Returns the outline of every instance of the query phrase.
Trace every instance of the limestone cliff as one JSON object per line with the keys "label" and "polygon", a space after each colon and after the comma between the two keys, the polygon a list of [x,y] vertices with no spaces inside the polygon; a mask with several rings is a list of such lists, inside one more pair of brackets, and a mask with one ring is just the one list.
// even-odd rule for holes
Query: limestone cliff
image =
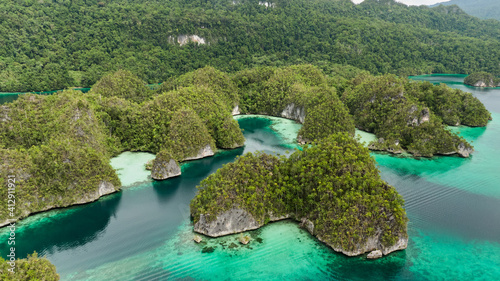
{"label": "limestone cliff", "polygon": [[500,78],[495,77],[493,74],[486,72],[477,72],[471,74],[464,79],[464,84],[465,84],[476,87],[500,87]]}
{"label": "limestone cliff", "polygon": [[214,152],[211,147],[210,144],[207,144],[207,145],[199,149],[198,153],[197,154],[193,156],[189,156],[183,159],[183,161],[194,160],[203,158],[211,156],[215,155],[214,154]]}
{"label": "limestone cliff", "polygon": [[175,159],[174,159],[170,153],[165,150],[161,150],[157,155],[152,165],[151,177],[156,180],[163,180],[181,175],[181,170]]}
{"label": "limestone cliff", "polygon": [[255,229],[273,221],[291,218],[297,221],[313,235],[337,251],[352,256],[378,250],[385,254],[407,247],[407,217],[403,208],[404,202],[395,189],[380,178],[375,163],[368,150],[347,134],[335,134],[313,146],[307,146],[286,158],[282,158],[262,153],[255,155],[249,153],[226,165],[200,183],[199,192],[191,202],[191,213],[194,223],[194,231],[214,237]]}
{"label": "limestone cliff", "polygon": [[19,220],[32,214],[52,209],[91,202],[105,195],[118,191],[121,185],[115,171],[109,163],[110,152],[113,151],[114,141],[109,135],[99,117],[95,112],[93,103],[87,101],[78,91],[64,91],[54,95],[46,96],[26,94],[7,106],[0,107],[0,182],[1,186],[8,186],[9,178],[15,184],[16,209],[7,209],[7,188],[0,189],[0,225],[5,225],[8,220]]}
{"label": "limestone cliff", "polygon": [[[216,216],[215,220],[210,220],[206,215],[201,214],[199,219],[194,226],[194,231],[212,237],[218,237],[231,234],[239,233],[260,228],[261,226],[265,225],[264,220],[259,221],[248,212],[240,207],[234,206],[232,208]],[[403,236],[399,236],[394,244],[385,247],[382,241],[382,231],[378,230],[373,236],[367,238],[365,243],[361,244],[357,244],[354,250],[347,250],[340,245],[336,245],[329,242],[325,237],[314,232],[315,227],[312,221],[304,217],[299,220],[288,214],[277,216],[271,214],[267,214],[269,221],[277,221],[290,218],[294,218],[296,221],[300,221],[300,225],[306,229],[310,234],[316,237],[321,241],[329,246],[336,251],[344,254],[348,256],[357,256],[379,250],[383,255],[387,255],[392,252],[405,249],[407,248],[408,241],[408,237]]]}
{"label": "limestone cliff", "polygon": [[303,124],[305,121],[305,110],[303,106],[297,106],[293,103],[290,104],[289,103],[281,113],[281,117],[294,120]]}
{"label": "limestone cliff", "polygon": [[193,42],[198,44],[198,45],[202,44],[203,45],[207,43],[205,38],[201,37],[197,35],[180,35],[176,36],[168,36],[168,41],[171,43],[176,43],[180,45],[181,46],[188,44],[189,42]]}

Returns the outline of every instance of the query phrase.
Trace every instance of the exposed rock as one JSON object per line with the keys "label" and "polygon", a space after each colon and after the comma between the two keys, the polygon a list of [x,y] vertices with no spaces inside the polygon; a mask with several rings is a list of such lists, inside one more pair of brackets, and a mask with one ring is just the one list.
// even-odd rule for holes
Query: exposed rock
{"label": "exposed rock", "polygon": [[[233,208],[217,216],[215,220],[208,222],[204,214],[200,214],[200,219],[194,226],[194,231],[212,237],[217,237],[257,229],[264,225],[264,223],[258,223],[252,215],[243,209],[233,207]],[[340,252],[348,256],[356,256],[373,251],[378,250],[385,255],[398,250],[406,249],[409,238],[399,237],[398,241],[393,245],[389,247],[384,247],[381,243],[382,236],[382,231],[377,231],[375,235],[368,238],[365,244],[361,245],[357,245],[356,249],[352,251],[348,251],[337,245],[333,245],[325,241],[323,237],[314,233],[314,223],[307,218],[301,218],[301,224],[311,235],[315,236],[322,242],[333,248],[335,251]],[[269,213],[270,221],[274,221],[291,218],[289,214],[281,216],[277,216],[271,213]]]}
{"label": "exposed rock", "polygon": [[110,194],[115,192],[116,190],[114,186],[114,185],[109,182],[105,181],[101,181],[99,185],[98,192],[99,196],[97,197],[100,197],[104,195]]}
{"label": "exposed rock", "polygon": [[10,108],[8,106],[4,105],[2,106],[0,106],[0,122],[7,122],[11,120],[8,114],[10,113]]}
{"label": "exposed rock", "polygon": [[215,237],[231,234],[243,232],[249,230],[253,230],[259,228],[263,224],[259,224],[252,215],[245,210],[238,208],[233,207],[233,208],[221,214],[217,215],[216,219],[212,221],[208,221],[205,215],[201,214],[198,222],[194,226],[194,231],[208,236]]}
{"label": "exposed rock", "polygon": [[270,221],[277,221],[286,219],[291,218],[291,215],[290,214],[286,214],[281,216],[274,215],[271,211],[270,213],[268,213]]}
{"label": "exposed rock", "polygon": [[473,86],[478,87],[499,87],[500,85],[500,83],[497,84],[492,78],[491,80],[487,81],[480,80],[473,84]]}
{"label": "exposed rock", "polygon": [[196,243],[200,243],[202,241],[202,237],[198,235],[195,235],[193,239]]}
{"label": "exposed rock", "polygon": [[[111,183],[106,181],[101,181],[98,187],[94,193],[89,193],[83,194],[79,197],[77,201],[73,203],[67,205],[80,204],[84,204],[95,201],[101,197],[115,192],[119,190]],[[46,210],[47,210],[58,207],[65,207],[63,206],[56,206],[50,205],[52,206],[48,206]]]}
{"label": "exposed rock", "polygon": [[232,112],[233,117],[234,115],[238,115],[240,114],[239,107],[237,104],[233,109]]}
{"label": "exposed rock", "polygon": [[149,160],[145,165],[145,169],[148,170],[152,170],[153,164],[153,160]]}
{"label": "exposed rock", "polygon": [[397,242],[393,245],[389,247],[382,247],[382,251],[383,255],[386,255],[390,253],[398,250],[402,250],[407,248],[408,240],[408,238],[406,238],[400,237]]}
{"label": "exposed rock", "polygon": [[[75,201],[62,204],[54,204],[53,202],[48,204],[44,207],[36,210],[37,213],[47,211],[56,208],[67,207],[67,206],[90,203],[97,200],[101,197],[115,192],[119,190],[119,188],[117,188],[111,183],[107,181],[101,181],[97,189],[93,192],[88,192],[82,195]],[[4,221],[0,221],[0,227],[7,225],[11,222],[13,222],[28,216],[33,212],[25,208],[21,213],[20,217],[15,219],[7,219]],[[43,202],[47,201],[62,200],[61,195],[57,198],[41,198],[40,200]],[[30,205],[34,202],[25,202],[26,205]]]}
{"label": "exposed rock", "polygon": [[259,1],[259,3],[258,4],[266,7],[267,8],[275,8],[276,6],[276,4],[274,3],[272,3],[264,1]]}
{"label": "exposed rock", "polygon": [[303,145],[309,142],[309,141],[302,136],[303,135],[298,135],[297,138],[297,142],[301,145]]}
{"label": "exposed rock", "polygon": [[239,238],[239,242],[245,245],[247,245],[250,241],[250,237],[246,235],[245,236],[241,235]]}
{"label": "exposed rock", "polygon": [[[171,156],[167,154],[163,155],[164,154],[160,155],[161,151],[153,162],[151,177],[156,180],[162,180],[181,175],[181,170],[179,166],[176,162]],[[167,156],[169,157],[162,157]]]}
{"label": "exposed rock", "polygon": [[460,143],[458,146],[458,150],[457,153],[462,157],[466,158],[470,156],[470,152],[471,154],[474,150],[471,148],[467,148],[464,143]]}
{"label": "exposed rock", "polygon": [[208,143],[207,145],[203,147],[199,150],[197,155],[183,159],[185,161],[189,160],[193,160],[200,159],[206,157],[215,155],[210,145]]}
{"label": "exposed rock", "polygon": [[477,81],[474,85],[476,87],[486,87],[488,86],[485,82],[480,80],[481,81]]}
{"label": "exposed rock", "polygon": [[296,107],[294,103],[290,103],[292,104],[288,104],[282,112],[281,117],[294,120],[299,122],[303,124],[305,120],[305,111],[304,107],[300,106]]}
{"label": "exposed rock", "polygon": [[313,222],[312,222],[308,219],[306,218],[302,218],[301,221],[301,226],[305,227],[309,232],[310,233],[313,235],[314,235],[314,226]]}
{"label": "exposed rock", "polygon": [[177,43],[181,46],[188,44],[189,42],[193,42],[198,44],[206,44],[206,42],[205,38],[201,37],[200,37],[197,35],[178,35],[177,37],[173,36],[169,36],[167,40],[171,43]]}
{"label": "exposed rock", "polygon": [[382,257],[382,252],[380,250],[376,250],[371,252],[367,255],[368,260],[369,259],[377,259],[381,257]]}
{"label": "exposed rock", "polygon": [[413,114],[418,110],[418,106],[413,105],[408,112],[409,114],[409,120],[407,121],[407,125],[412,125],[417,126],[425,122],[429,122],[430,120],[430,110],[427,108],[422,109],[419,114]]}
{"label": "exposed rock", "polygon": [[421,116],[419,121],[419,125],[425,122],[428,122],[430,119],[430,110],[427,108],[425,108],[421,111],[420,116]]}

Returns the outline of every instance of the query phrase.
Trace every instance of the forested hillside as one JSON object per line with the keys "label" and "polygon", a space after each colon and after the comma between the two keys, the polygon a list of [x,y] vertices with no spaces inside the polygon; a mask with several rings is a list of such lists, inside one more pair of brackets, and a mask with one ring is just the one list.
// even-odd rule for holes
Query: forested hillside
{"label": "forested hillside", "polygon": [[434,6],[444,5],[446,6],[453,5],[457,5],[466,12],[471,15],[484,19],[495,19],[500,21],[500,1],[496,0],[452,0],[450,1],[444,2],[433,5]]}
{"label": "forested hillside", "polygon": [[107,73],[122,69],[130,71],[149,83],[157,83],[178,75],[209,65],[226,72],[233,72],[255,66],[281,66],[308,62],[326,69],[333,63],[349,64],[374,73],[393,73],[402,75],[428,73],[468,73],[483,71],[500,74],[500,23],[493,21],[482,21],[468,15],[456,7],[407,7],[391,0],[377,1],[368,0],[358,6],[347,0],[307,0],[273,1],[270,6],[260,5],[258,0],[240,0],[191,1],[179,0],[162,1],[122,0],[100,2],[96,0],[52,1],[31,1],[16,2],[0,0],[0,91],[32,91],[51,90],[75,86],[89,87]]}

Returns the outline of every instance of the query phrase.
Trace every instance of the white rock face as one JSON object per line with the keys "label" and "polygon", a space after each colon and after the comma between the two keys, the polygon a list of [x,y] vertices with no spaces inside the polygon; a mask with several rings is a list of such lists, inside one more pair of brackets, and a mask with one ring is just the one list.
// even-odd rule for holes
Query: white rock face
{"label": "white rock face", "polygon": [[299,122],[303,124],[305,120],[305,111],[304,107],[298,106],[296,107],[294,103],[290,103],[292,104],[287,105],[281,114],[281,117],[294,120]]}
{"label": "white rock face", "polygon": [[482,82],[481,80],[477,82],[473,85],[476,87],[487,87],[487,85],[483,80]]}
{"label": "white rock face", "polygon": [[174,43],[176,42],[181,46],[188,44],[190,42],[194,42],[198,44],[206,44],[206,39],[197,35],[178,35],[177,37],[173,36],[169,36],[168,39],[170,43]]}
{"label": "white rock face", "polygon": [[460,143],[458,147],[458,151],[457,153],[462,157],[466,158],[470,156],[470,152],[471,154],[474,150],[471,148],[466,148],[464,143]]}
{"label": "white rock face", "polygon": [[382,252],[380,250],[376,250],[371,252],[367,255],[368,260],[369,259],[377,259],[381,257],[382,257]]}
{"label": "white rock face", "polygon": [[110,194],[115,192],[116,190],[113,184],[110,183],[105,181],[101,181],[99,185],[98,194],[99,196],[97,197],[100,197],[104,195]]}
{"label": "white rock face", "polygon": [[312,233],[310,234],[314,235],[314,226],[313,221],[312,223],[309,219],[305,218],[302,218],[301,223],[301,225],[307,229],[309,233]]}
{"label": "white rock face", "polygon": [[155,159],[153,163],[153,165],[151,173],[151,177],[156,180],[163,180],[181,175],[181,170],[174,159],[164,160]]}
{"label": "white rock face", "polygon": [[[217,216],[215,220],[208,222],[205,215],[201,213],[199,221],[194,226],[194,231],[212,237],[216,237],[257,229],[265,224],[263,223],[258,223],[254,217],[245,210],[235,207]],[[408,238],[399,237],[398,241],[393,245],[389,247],[383,247],[380,242],[381,240],[381,231],[379,231],[367,239],[366,243],[362,245],[358,245],[354,251],[347,251],[340,246],[327,243],[322,237],[314,233],[314,223],[305,217],[300,220],[302,226],[306,228],[311,235],[315,236],[322,242],[333,248],[335,251],[340,252],[348,256],[357,256],[369,252],[378,250],[381,254],[386,255],[394,251],[405,249],[407,246]],[[289,214],[283,216],[279,216],[269,213],[270,221],[276,221],[293,217]]]}
{"label": "white rock face", "polygon": [[[90,203],[98,199],[102,196],[113,193],[119,190],[111,183],[106,181],[101,181],[95,192],[89,192],[84,194],[75,201],[68,204],[61,205],[53,204],[49,204],[43,208],[36,211],[37,212],[42,212],[50,210],[56,208],[61,207],[65,207],[73,205]],[[17,221],[19,219],[10,220],[12,219],[7,219],[0,222],[0,227],[7,225],[11,222]],[[31,212],[27,210],[23,210],[21,216],[21,217],[25,217],[31,214]],[[34,202],[26,202],[26,204],[30,205]],[[42,198],[41,201],[46,201],[46,198]],[[59,201],[63,197],[59,196]],[[47,202],[48,201],[53,199],[48,198]]]}
{"label": "white rock face", "polygon": [[239,105],[237,105],[233,108],[232,113],[233,117],[235,115],[239,115],[240,113],[239,109]]}
{"label": "white rock face", "polygon": [[207,145],[203,147],[199,150],[197,155],[190,157],[185,158],[184,161],[200,159],[206,157],[215,155],[210,145],[208,143]]}
{"label": "white rock face", "polygon": [[402,250],[407,248],[408,240],[409,239],[405,238],[400,237],[397,242],[393,245],[389,247],[383,247],[382,250],[383,255],[386,255],[390,253],[398,250]]}
{"label": "white rock face", "polygon": [[265,6],[267,8],[275,8],[276,6],[276,4],[274,3],[267,2],[263,1],[259,1],[259,5]]}
{"label": "white rock face", "polygon": [[194,231],[208,236],[215,237],[242,232],[249,230],[253,230],[259,228],[261,225],[253,217],[253,216],[246,211],[242,209],[233,207],[233,208],[221,214],[217,215],[216,219],[210,222],[208,222],[205,216],[202,213],[198,222],[194,226]]}

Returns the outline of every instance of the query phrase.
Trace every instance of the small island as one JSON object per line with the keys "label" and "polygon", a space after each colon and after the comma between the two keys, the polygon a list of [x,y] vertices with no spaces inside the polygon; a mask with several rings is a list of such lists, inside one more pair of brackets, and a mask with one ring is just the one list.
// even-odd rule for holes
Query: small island
{"label": "small island", "polygon": [[464,80],[464,84],[476,87],[500,87],[500,77],[496,77],[492,74],[487,72],[476,72],[467,76]]}
{"label": "small island", "polygon": [[381,179],[373,158],[369,156],[369,151],[347,133],[337,133],[292,154],[289,158],[249,153],[226,165],[200,183],[198,195],[191,201],[191,214],[194,221],[194,231],[208,236],[215,237],[256,229],[270,222],[286,219],[293,219],[298,222],[313,235],[336,251],[352,256],[378,251],[385,255],[397,250],[406,249],[408,240],[407,227],[407,217],[403,207],[404,201],[394,188]]}
{"label": "small island", "polygon": [[6,187],[8,175],[16,175],[17,199],[26,203],[17,207],[12,217],[7,209],[7,189],[1,191],[0,225],[46,210],[91,202],[105,195],[116,192],[121,188],[120,180],[110,164],[110,158],[124,151],[139,151],[155,153],[157,157],[150,165],[153,179],[162,180],[181,175],[180,163],[214,155],[218,149],[231,149],[242,146],[245,140],[237,122],[232,117],[236,114],[262,114],[295,120],[303,125],[296,138],[301,144],[314,143],[330,135],[340,133],[353,137],[356,128],[376,134],[378,140],[368,145],[370,149],[399,153],[406,151],[416,156],[454,155],[469,157],[474,148],[469,142],[446,129],[445,125],[485,126],[492,117],[482,103],[470,94],[441,85],[414,82],[391,75],[376,76],[350,66],[338,66],[334,74],[326,75],[318,67],[310,65],[295,65],[284,67],[259,67],[230,74],[206,67],[170,79],[155,89],[151,89],[131,72],[121,70],[103,76],[87,94],[70,89],[49,96],[29,94],[22,95],[16,101],[0,106],[0,178]]}
{"label": "small island", "polygon": [[467,158],[474,151],[472,145],[463,138],[449,131],[445,125],[454,126],[462,125],[471,126],[486,126],[491,116],[482,103],[470,94],[457,89],[452,89],[445,85],[434,85],[428,82],[415,82],[392,75],[383,75],[381,76],[359,76],[352,81],[352,86],[343,93],[341,99],[349,109],[355,124],[358,129],[375,134],[379,140],[369,143],[370,150],[379,150],[397,154],[405,151],[417,157],[431,157],[435,155],[456,155]]}

